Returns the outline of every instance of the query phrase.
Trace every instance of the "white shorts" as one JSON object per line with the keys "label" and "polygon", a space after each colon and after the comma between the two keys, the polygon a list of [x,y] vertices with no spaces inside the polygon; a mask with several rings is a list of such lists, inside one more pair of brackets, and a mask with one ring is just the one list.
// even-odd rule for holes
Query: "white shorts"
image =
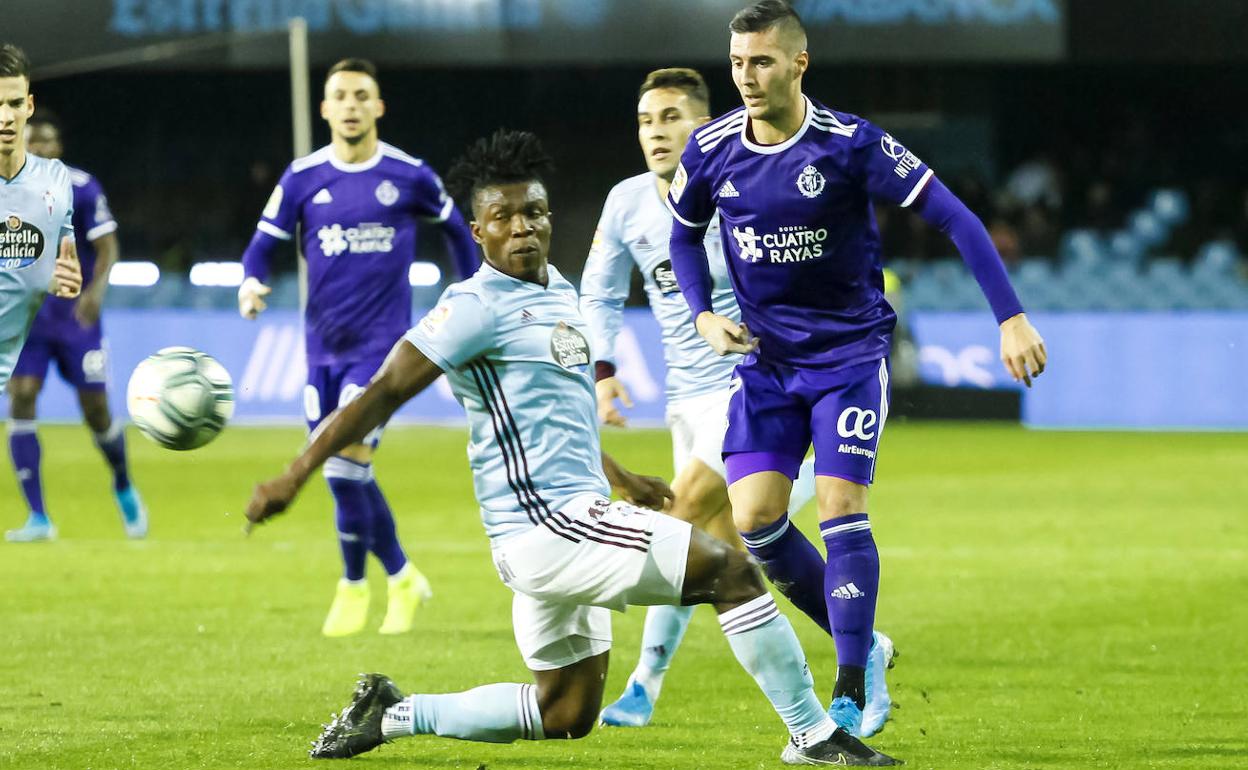
{"label": "white shorts", "polygon": [[532,670],[559,669],[609,650],[611,643],[610,609],[621,611],[628,605],[680,604],[691,532],[691,525],[656,511],[620,502],[611,503],[595,495],[582,495],[560,508],[547,523],[495,544],[493,551],[494,562],[504,583],[514,591],[513,622],[516,641],[527,666]]}
{"label": "white shorts", "polygon": [[731,393],[726,383],[724,390],[668,403],[666,414],[666,422],[671,432],[673,445],[673,456],[675,475],[679,475],[690,459],[695,458],[701,461],[722,477],[726,475],[722,454],[723,440],[726,432],[728,407]]}

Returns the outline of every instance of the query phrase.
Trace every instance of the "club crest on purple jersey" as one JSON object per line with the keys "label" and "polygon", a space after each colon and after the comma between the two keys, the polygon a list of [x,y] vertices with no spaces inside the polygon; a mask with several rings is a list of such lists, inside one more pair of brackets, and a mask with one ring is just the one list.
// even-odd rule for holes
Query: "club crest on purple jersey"
{"label": "club crest on purple jersey", "polygon": [[805,198],[816,198],[823,192],[826,182],[825,177],[812,165],[807,165],[798,177],[796,182],[798,189]]}

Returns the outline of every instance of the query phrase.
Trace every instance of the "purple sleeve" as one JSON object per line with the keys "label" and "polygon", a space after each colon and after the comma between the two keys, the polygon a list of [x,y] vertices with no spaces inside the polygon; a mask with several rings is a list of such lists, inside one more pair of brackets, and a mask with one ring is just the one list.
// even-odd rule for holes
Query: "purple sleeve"
{"label": "purple sleeve", "polygon": [[706,226],[691,227],[678,220],[673,220],[669,245],[670,258],[681,291],[690,309],[692,318],[696,320],[703,311],[713,311],[712,302],[712,287],[713,283],[704,242]]}
{"label": "purple sleeve", "polygon": [[287,168],[266,204],[254,234],[243,255],[242,260],[245,277],[253,277],[262,282],[268,279],[270,272],[270,261],[280,242],[292,240],[298,219],[298,196],[292,170]]}
{"label": "purple sleeve", "polygon": [[712,300],[713,282],[704,243],[705,232],[715,213],[715,202],[703,170],[704,156],[696,133],[689,138],[665,200],[665,204],[673,216],[672,229],[669,241],[669,253],[678,284],[695,320],[704,311],[713,311]]}
{"label": "purple sleeve", "polygon": [[268,234],[264,231],[257,229],[243,254],[242,261],[245,276],[255,278],[263,284],[269,279],[272,256],[282,242],[281,240]]}
{"label": "purple sleeve", "polygon": [[917,211],[924,220],[938,229],[951,239],[979,284],[992,309],[998,323],[1023,312],[1022,306],[1010,283],[1001,259],[980,219],[937,178],[932,177],[918,198]]}
{"label": "purple sleeve", "polygon": [[466,279],[472,276],[480,266],[480,253],[477,245],[472,238],[469,228],[458,208],[452,205],[449,216],[440,223],[449,252],[460,279]]}
{"label": "purple sleeve", "polygon": [[871,198],[888,201],[903,207],[912,205],[933,175],[932,170],[912,152],[879,127],[861,118],[851,139],[852,162]]}

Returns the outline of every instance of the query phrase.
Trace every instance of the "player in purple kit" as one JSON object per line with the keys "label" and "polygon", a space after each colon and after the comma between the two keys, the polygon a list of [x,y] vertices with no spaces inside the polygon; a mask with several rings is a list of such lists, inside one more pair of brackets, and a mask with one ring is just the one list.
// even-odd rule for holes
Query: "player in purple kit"
{"label": "player in purple kit", "polygon": [[[396,342],[411,326],[411,289],[407,272],[415,252],[418,221],[436,223],[443,231],[461,277],[474,273],[480,261],[464,218],[444,190],[440,178],[426,163],[378,140],[376,121],[385,113],[373,64],[361,59],[346,59],[332,66],[325,83],[321,114],[331,128],[332,144],[293,162],[285,171],[266,206],[256,232],[243,257],[246,278],[239,292],[240,313],[251,319],[264,309],[271,258],[283,241],[291,241],[297,231],[308,266],[308,292],[304,328],[309,377],[304,399],[308,426],[314,430],[326,416],[361,393]],[[416,609],[432,595],[427,579],[409,562],[397,537],[393,515],[375,480],[371,461],[380,437],[380,427],[360,443],[347,448],[325,463],[324,473],[336,503],[336,522],[345,571],[322,629],[326,636],[343,636],[359,632],[366,621],[370,594],[364,575],[368,552],[377,556],[390,576],[388,608],[379,632],[391,635],[410,631]]]}
{"label": "player in purple kit", "polygon": [[[7,387],[10,415],[9,444],[12,461],[30,513],[24,527],[5,533],[9,541],[24,542],[55,539],[57,531],[47,514],[43,498],[41,470],[41,448],[36,431],[36,403],[50,364],[54,361],[62,378],[76,389],[82,414],[112,472],[114,495],[127,537],[143,538],[148,530],[147,512],[128,472],[123,421],[113,421],[107,398],[107,353],[100,317],[110,271],[120,255],[115,223],[101,185],[90,173],[70,167],[69,171],[73,194],[75,242],[82,271],[88,282],[75,300],[49,296],[39,310]],[[60,127],[51,113],[41,112],[27,123],[28,152],[44,158],[60,159],[63,153]]]}
{"label": "player in purple kit", "polygon": [[[888,704],[867,702],[872,680],[884,672],[868,668],[879,580],[879,560],[867,515],[868,491],[888,407],[888,352],[896,315],[884,298],[879,235],[872,214],[872,201],[883,200],[914,210],[952,239],[983,289],[1001,328],[1001,356],[1012,375],[1027,384],[1044,370],[1047,355],[1042,340],[1025,316],[983,225],[912,152],[867,120],[824,107],[802,94],[802,77],[810,62],[799,16],[783,0],[763,0],[738,13],[731,22],[730,63],[744,105],[692,134],[666,200],[675,217],[670,246],[673,266],[699,332],[717,352],[749,354],[736,369],[724,453],[734,520],[749,550],[793,603],[814,617],[823,611],[834,632],[839,672],[829,712],[848,731],[868,736],[887,719]],[[788,520],[786,509],[793,477],[813,440],[820,529],[827,548],[827,562]],[[723,249],[742,314],[742,323],[714,314],[703,233],[718,210]]]}

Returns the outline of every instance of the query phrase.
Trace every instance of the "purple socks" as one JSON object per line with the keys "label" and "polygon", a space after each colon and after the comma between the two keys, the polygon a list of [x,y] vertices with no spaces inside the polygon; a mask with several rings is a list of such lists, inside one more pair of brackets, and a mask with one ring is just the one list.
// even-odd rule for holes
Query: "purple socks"
{"label": "purple socks", "polygon": [[408,561],[397,536],[395,520],[386,500],[375,480],[370,479],[366,486],[372,518],[372,535],[369,548],[382,563],[388,575],[395,575],[406,566]]}
{"label": "purple socks", "polygon": [[857,513],[821,523],[820,528],[828,554],[823,586],[827,614],[836,644],[839,666],[865,667],[871,644],[879,580],[879,558],[866,513]]}
{"label": "purple socks", "polygon": [[41,450],[36,431],[36,422],[32,420],[15,420],[9,422],[9,443],[12,461],[18,481],[31,512],[43,515],[45,512],[40,473]]}
{"label": "purple socks", "polygon": [[822,595],[825,571],[825,562],[815,547],[796,527],[791,526],[787,513],[771,524],[755,530],[740,533],[748,550],[760,564],[767,577],[792,603],[825,631],[831,633],[828,608],[825,604]]}

